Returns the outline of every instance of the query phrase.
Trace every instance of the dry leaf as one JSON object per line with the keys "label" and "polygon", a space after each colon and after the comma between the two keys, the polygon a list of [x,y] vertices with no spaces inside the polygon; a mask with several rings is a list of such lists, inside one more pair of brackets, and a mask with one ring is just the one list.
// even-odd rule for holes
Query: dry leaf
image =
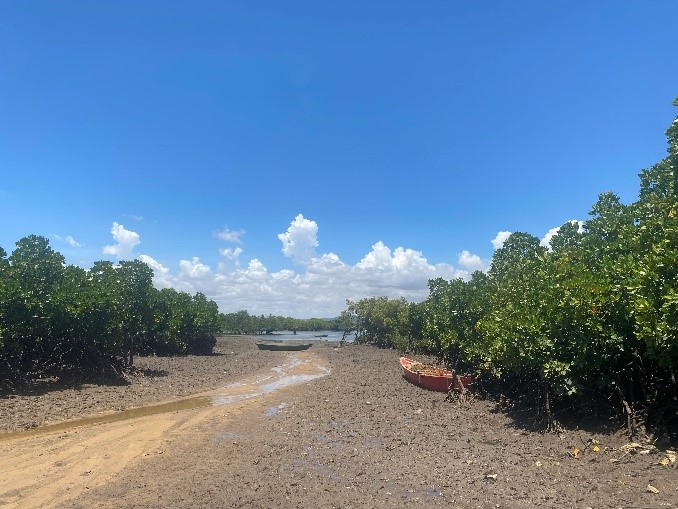
{"label": "dry leaf", "polygon": [[592,451],[596,453],[600,451],[600,447],[597,444],[592,447]]}
{"label": "dry leaf", "polygon": [[628,454],[632,452],[639,454],[649,454],[651,449],[654,449],[654,446],[650,445],[642,445],[636,442],[632,442],[627,444],[619,448]]}
{"label": "dry leaf", "polygon": [[658,463],[661,465],[665,466],[669,465],[670,461],[668,458],[667,458],[660,460]]}
{"label": "dry leaf", "polygon": [[640,444],[635,442],[631,442],[620,447],[621,450],[625,451],[629,451],[644,447]]}
{"label": "dry leaf", "polygon": [[577,458],[581,451],[580,449],[576,447],[572,447],[568,453],[571,456]]}
{"label": "dry leaf", "polygon": [[657,488],[650,484],[648,484],[646,488],[646,491],[650,493],[655,493],[655,494],[659,493],[659,490]]}

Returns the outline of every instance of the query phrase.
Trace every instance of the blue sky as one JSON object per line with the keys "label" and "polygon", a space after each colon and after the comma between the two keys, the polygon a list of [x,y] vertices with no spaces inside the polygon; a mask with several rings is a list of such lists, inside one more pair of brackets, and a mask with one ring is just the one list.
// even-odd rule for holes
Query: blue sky
{"label": "blue sky", "polygon": [[600,192],[615,191],[627,204],[638,196],[638,172],[666,156],[665,131],[678,112],[670,104],[678,92],[678,68],[675,64],[675,27],[678,5],[675,1],[521,1],[171,2],[96,2],[0,2],[0,244],[10,254],[17,240],[29,234],[45,235],[69,263],[89,268],[95,260],[145,259],[154,269],[156,286],[204,293],[223,310],[302,317],[336,317],[347,300],[382,295],[417,301],[427,297],[427,279],[461,277],[488,266],[501,232],[524,231],[540,237],[569,220],[584,220]]}

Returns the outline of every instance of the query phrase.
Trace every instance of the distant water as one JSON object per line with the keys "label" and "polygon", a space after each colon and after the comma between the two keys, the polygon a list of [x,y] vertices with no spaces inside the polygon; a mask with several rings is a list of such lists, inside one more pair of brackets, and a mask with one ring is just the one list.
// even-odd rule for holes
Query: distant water
{"label": "distant water", "polygon": [[[316,340],[339,341],[342,339],[343,331],[330,331],[326,330],[324,331],[299,331],[295,334],[291,331],[276,331],[272,334],[258,335],[256,336],[260,338],[267,338],[273,340]],[[355,338],[355,334],[351,332],[346,338],[347,342],[352,342]],[[319,336],[323,336],[326,335],[326,337],[316,337]]]}

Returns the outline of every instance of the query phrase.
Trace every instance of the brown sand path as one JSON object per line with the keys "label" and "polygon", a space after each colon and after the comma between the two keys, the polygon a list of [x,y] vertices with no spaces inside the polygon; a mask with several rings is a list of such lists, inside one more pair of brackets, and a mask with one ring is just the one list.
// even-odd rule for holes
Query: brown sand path
{"label": "brown sand path", "polygon": [[216,418],[224,421],[247,413],[252,398],[262,396],[268,391],[313,377],[324,376],[329,372],[321,360],[311,352],[289,353],[285,362],[273,370],[249,376],[220,389],[196,395],[186,399],[131,410],[87,417],[17,433],[0,435],[0,506],[9,508],[52,508],[72,498],[79,498],[84,491],[108,483],[117,474],[132,464],[143,464],[146,459],[164,452],[173,442],[184,440],[194,432],[203,428],[206,421]]}

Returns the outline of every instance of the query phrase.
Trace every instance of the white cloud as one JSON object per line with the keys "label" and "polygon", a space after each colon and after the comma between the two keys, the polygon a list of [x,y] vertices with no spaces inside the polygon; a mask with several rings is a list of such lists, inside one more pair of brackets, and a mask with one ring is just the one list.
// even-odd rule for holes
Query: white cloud
{"label": "white cloud", "polygon": [[381,240],[372,246],[372,250],[368,253],[358,262],[356,267],[359,269],[378,269],[380,268],[385,269],[390,268],[392,262],[391,251]]}
{"label": "white cloud", "polygon": [[219,249],[219,253],[226,258],[230,260],[237,260],[242,253],[243,253],[243,249],[239,247],[234,248],[223,248]]}
{"label": "white cloud", "polygon": [[57,240],[61,242],[63,242],[71,246],[72,247],[81,247],[81,244],[75,240],[72,236],[69,235],[64,238],[57,234],[54,234],[53,237]]}
{"label": "white cloud", "polygon": [[549,249],[550,249],[550,244],[551,238],[559,232],[560,228],[561,227],[555,227],[550,229],[540,241],[540,245]]}
{"label": "white cloud", "polygon": [[206,265],[201,262],[198,257],[193,257],[191,261],[185,260],[180,260],[179,264],[180,270],[180,278],[185,278],[191,280],[206,280],[212,276],[212,272],[209,266]]}
{"label": "white cloud", "polygon": [[213,234],[218,239],[239,244],[242,242],[241,237],[247,232],[243,229],[237,230],[231,230],[227,228],[223,228],[225,229],[218,231]]}
{"label": "white cloud", "polygon": [[73,247],[81,247],[81,244],[75,240],[72,236],[70,236],[70,235],[66,237],[66,242]]}
{"label": "white cloud", "polygon": [[140,236],[135,232],[125,229],[123,225],[114,222],[110,232],[117,244],[104,246],[103,253],[114,256],[120,259],[131,257],[134,247],[140,244]]}
{"label": "white cloud", "polygon": [[[558,233],[561,227],[560,225],[559,227],[555,227],[550,229],[544,236],[541,240],[540,244],[548,249],[552,249],[550,244],[552,237]],[[567,222],[578,225],[578,230],[580,233],[583,232],[583,221],[572,219]]]}
{"label": "white cloud", "polygon": [[267,280],[268,276],[268,271],[264,265],[257,259],[252,259],[243,274],[249,279],[254,280],[263,281]]}
{"label": "white cloud", "polygon": [[279,240],[283,243],[282,251],[284,255],[292,259],[295,263],[303,265],[307,264],[316,256],[315,249],[319,244],[317,240],[318,225],[315,222],[304,218],[302,214],[298,214],[291,223],[287,231],[278,235]]}
{"label": "white cloud", "polygon": [[390,298],[404,298],[412,302],[423,301],[428,295],[428,280],[440,277],[446,279],[469,276],[468,271],[458,269],[446,264],[429,264],[419,251],[399,247],[392,251],[382,243],[378,241],[357,265],[352,266],[345,263],[334,253],[327,253],[311,259],[301,273],[286,269],[271,273],[258,258],[250,260],[246,268],[232,267],[227,269],[220,265],[219,270],[215,271],[195,257],[190,260],[180,260],[178,271],[173,275],[169,269],[146,254],[138,257],[154,270],[154,285],[159,288],[173,288],[193,294],[199,291],[218,304],[222,312],[230,313],[243,309],[252,314],[270,314],[303,318],[337,316],[345,307],[346,298],[355,300],[377,296],[386,296]]}
{"label": "white cloud", "polygon": [[347,265],[342,262],[336,254],[332,253],[327,253],[318,258],[314,258],[310,264],[306,268],[306,273],[329,274],[345,271],[347,269]]}
{"label": "white cloud", "polygon": [[512,233],[513,232],[505,231],[499,231],[496,236],[491,242],[495,250],[500,249],[503,245],[504,243]]}
{"label": "white cloud", "polygon": [[486,260],[481,259],[480,256],[473,254],[466,250],[463,250],[458,259],[458,264],[465,269],[470,272],[481,271],[487,271],[492,263]]}
{"label": "white cloud", "polygon": [[[410,302],[420,302],[428,297],[428,280],[438,278],[449,280],[457,278],[468,279],[473,271],[486,269],[488,262],[465,250],[458,256],[458,267],[446,263],[432,264],[417,250],[402,247],[390,248],[379,240],[355,265],[346,264],[336,253],[316,254],[318,228],[316,223],[298,215],[291,223],[287,232],[279,235],[285,254],[295,260],[304,260],[304,266],[298,271],[285,268],[271,273],[260,259],[252,259],[244,266],[221,263],[214,269],[195,256],[190,260],[180,260],[175,272],[147,255],[140,255],[139,259],[147,263],[154,270],[154,285],[159,288],[172,288],[192,294],[200,292],[216,302],[224,314],[246,309],[251,314],[270,314],[302,318],[338,316],[346,306],[346,301],[381,296],[392,298],[404,298]],[[232,250],[220,250],[221,255],[227,258],[240,255],[239,247]]]}
{"label": "white cloud", "polygon": [[169,288],[175,288],[179,290],[178,280],[171,275],[169,268],[164,266],[151,257],[143,254],[138,257],[139,259],[147,264],[153,270],[154,274],[153,281],[155,286],[160,289]]}

